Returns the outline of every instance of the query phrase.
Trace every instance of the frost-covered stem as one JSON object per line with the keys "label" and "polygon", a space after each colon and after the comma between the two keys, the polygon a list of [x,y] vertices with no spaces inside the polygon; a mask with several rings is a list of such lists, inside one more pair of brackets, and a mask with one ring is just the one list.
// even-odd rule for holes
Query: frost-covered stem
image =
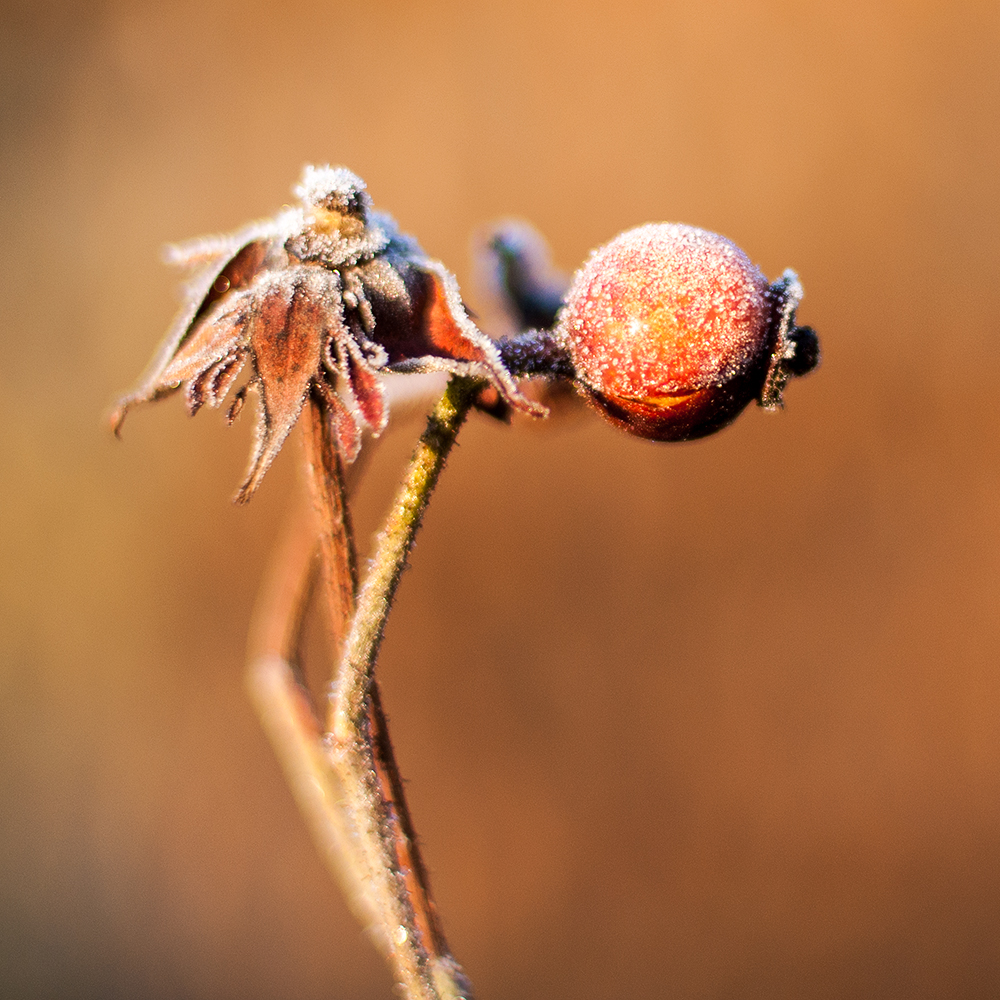
{"label": "frost-covered stem", "polygon": [[512,336],[501,338],[496,345],[505,367],[516,377],[546,376],[571,379],[575,378],[575,372],[568,353],[557,341],[551,330],[528,330]]}
{"label": "frost-covered stem", "polygon": [[[368,697],[355,716],[358,736],[347,752],[334,733],[328,736],[330,757],[344,793],[338,807],[356,839],[348,856],[350,871],[367,873],[365,903],[378,920],[375,928],[409,997],[438,997],[459,992],[448,973],[439,985],[440,971],[456,972],[433,906],[382,707],[377,681],[369,676]],[[319,517],[323,589],[338,651],[360,622],[373,617],[362,601],[356,604],[357,582],[356,559],[341,457],[332,434],[330,416],[321,398],[310,398],[306,438],[306,457],[314,506]],[[386,596],[386,614],[392,601],[392,593]],[[371,675],[377,650],[367,668]]]}
{"label": "frost-covered stem", "polygon": [[320,853],[340,883],[354,912],[373,934],[375,942],[388,958],[408,1000],[445,1000],[472,995],[461,971],[450,955],[427,887],[426,873],[417,846],[389,736],[377,682],[371,678],[370,697],[355,740],[346,746],[322,731],[313,703],[295,664],[310,593],[320,585],[333,643],[339,649],[355,615],[354,549],[342,467],[322,398],[310,399],[304,425],[306,466],[315,516],[304,519],[286,542],[263,590],[255,620],[248,688]]}
{"label": "frost-covered stem", "polygon": [[344,651],[341,669],[331,706],[329,728],[334,737],[347,737],[354,731],[355,723],[363,714],[385,625],[401,575],[428,502],[459,430],[473,402],[478,382],[454,376],[428,420],[427,428],[419,440],[406,477],[378,540],[375,558],[358,596],[356,614]]}
{"label": "frost-covered stem", "polygon": [[396,972],[408,1000],[454,1000],[471,995],[470,986],[448,950],[428,890],[425,870],[419,855],[390,746],[373,673],[385,625],[405,563],[428,502],[451,447],[479,388],[475,381],[454,377],[429,419],[410,464],[407,475],[378,541],[375,559],[357,599],[357,606],[330,702],[328,750],[332,764],[344,787],[344,802],[361,851],[366,855],[373,905],[382,914]]}

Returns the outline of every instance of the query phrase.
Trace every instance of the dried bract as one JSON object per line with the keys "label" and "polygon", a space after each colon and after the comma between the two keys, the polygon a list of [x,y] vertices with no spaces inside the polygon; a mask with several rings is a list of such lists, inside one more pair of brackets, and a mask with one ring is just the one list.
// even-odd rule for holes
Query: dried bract
{"label": "dried bract", "polygon": [[[137,389],[120,401],[111,419],[116,434],[131,406],[167,395],[184,386],[187,409],[193,416],[205,403],[218,407],[231,395],[227,419],[234,420],[251,388],[261,396],[256,438],[247,475],[236,497],[243,502],[252,495],[299,416],[307,396],[314,394],[332,422],[343,460],[356,458],[365,429],[378,436],[387,423],[388,409],[379,373],[442,370],[487,380],[509,405],[536,415],[545,411],[520,393],[491,340],[476,327],[465,310],[454,277],[438,262],[427,258],[413,239],[400,233],[391,217],[373,210],[363,182],[348,169],[309,166],[295,191],[301,205],[228,236],[201,239],[170,250],[171,262],[197,269],[186,289],[185,301],[160,351]],[[234,388],[241,373],[249,365],[249,377],[240,388]]]}

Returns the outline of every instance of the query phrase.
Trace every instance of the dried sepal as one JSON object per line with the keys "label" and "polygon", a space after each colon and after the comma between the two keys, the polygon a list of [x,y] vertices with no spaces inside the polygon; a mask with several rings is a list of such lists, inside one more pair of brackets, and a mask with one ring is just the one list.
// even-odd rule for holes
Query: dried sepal
{"label": "dried sepal", "polygon": [[764,409],[775,410],[783,407],[783,390],[789,379],[807,374],[819,364],[820,356],[818,339],[812,327],[798,327],[795,322],[796,312],[803,295],[803,288],[795,272],[788,268],[780,278],[770,286],[768,293],[772,306],[775,331],[775,343],[763,387],[758,402]]}
{"label": "dried sepal", "polygon": [[274,284],[257,297],[257,308],[251,320],[250,343],[260,401],[254,449],[246,479],[236,496],[243,502],[252,495],[300,415],[307,394],[316,372],[316,360],[319,356],[321,339],[325,332],[326,314],[321,275],[297,274],[290,289],[286,283]]}

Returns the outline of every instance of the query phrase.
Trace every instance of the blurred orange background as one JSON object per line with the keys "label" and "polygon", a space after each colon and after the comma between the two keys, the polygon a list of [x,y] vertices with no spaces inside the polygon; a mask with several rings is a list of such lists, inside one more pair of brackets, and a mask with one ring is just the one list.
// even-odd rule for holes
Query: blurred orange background
{"label": "blurred orange background", "polygon": [[[0,28],[2,290],[0,596],[0,994],[23,997],[374,998],[392,996],[391,978],[322,869],[243,690],[245,639],[258,583],[296,492],[297,446],[288,447],[247,509],[228,503],[244,469],[252,420],[228,430],[214,412],[188,422],[178,399],[135,412],[116,445],[101,417],[140,374],[173,312],[178,276],[159,262],[162,243],[234,227],[279,208],[306,162],[345,163],[365,178],[375,201],[453,270],[476,308],[469,235],[495,216],[520,215],[540,226],[567,271],[617,232],[647,220],[685,221],[729,235],[773,278],[792,265],[807,289],[798,317],[822,335],[823,367],[789,389],[782,415],[752,410],[718,437],[682,446],[629,440],[589,413],[542,429],[473,417],[445,474],[401,589],[379,667],[400,760],[450,941],[483,998],[737,997],[995,997],[1000,990],[1000,345],[1000,7],[995,3],[568,3],[121,3],[4,6]],[[362,542],[373,532],[416,429],[389,440],[356,512]]]}

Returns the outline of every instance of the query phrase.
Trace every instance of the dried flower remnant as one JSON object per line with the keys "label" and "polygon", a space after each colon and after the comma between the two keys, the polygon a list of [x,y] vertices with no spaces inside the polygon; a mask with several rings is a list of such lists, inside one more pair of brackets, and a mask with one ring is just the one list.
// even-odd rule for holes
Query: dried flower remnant
{"label": "dried flower remnant", "polygon": [[520,393],[493,344],[468,318],[454,277],[438,262],[427,258],[413,239],[400,233],[390,216],[373,211],[363,181],[347,168],[307,167],[295,193],[302,204],[228,236],[201,239],[171,250],[172,262],[199,268],[186,288],[186,301],[140,387],[119,402],[111,420],[116,434],[131,406],[165,396],[184,386],[187,407],[192,416],[205,404],[221,406],[249,362],[251,376],[233,393],[227,416],[231,422],[240,410],[249,388],[258,391],[260,400],[256,439],[247,475],[236,497],[243,502],[253,494],[298,417],[309,394],[314,395],[332,422],[341,457],[349,462],[356,458],[365,429],[377,436],[385,427],[389,413],[378,373],[442,370],[486,380],[506,403],[531,414],[545,411]]}
{"label": "dried flower remnant", "polygon": [[818,362],[818,347],[812,330],[794,327],[794,313],[803,291],[792,271],[771,285],[740,249],[722,236],[680,224],[649,224],[622,234],[595,252],[575,277],[553,336],[574,363],[577,381],[600,412],[615,424],[637,435],[658,440],[684,440],[704,436],[729,424],[753,398],[772,409],[781,406],[781,391],[788,376],[804,374]]}

